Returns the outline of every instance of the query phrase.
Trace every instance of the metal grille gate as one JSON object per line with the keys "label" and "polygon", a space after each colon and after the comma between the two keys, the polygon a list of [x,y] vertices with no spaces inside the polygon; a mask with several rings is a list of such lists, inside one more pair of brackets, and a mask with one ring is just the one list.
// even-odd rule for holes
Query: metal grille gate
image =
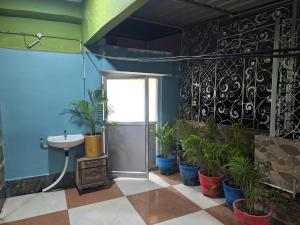
{"label": "metal grille gate", "polygon": [[[281,136],[299,139],[300,113],[300,81],[299,56],[272,57],[278,53],[273,49],[296,49],[300,47],[300,33],[299,20],[296,19],[297,15],[296,7],[297,1],[285,5],[276,7],[254,15],[249,15],[245,18],[233,19],[229,21],[217,21],[189,28],[185,31],[183,36],[182,55],[198,55],[210,53],[215,54],[231,54],[233,57],[222,58],[200,59],[181,62],[182,85],[181,90],[181,117],[197,121],[203,121],[209,115],[214,115],[218,123],[224,125],[230,125],[235,122],[241,122],[252,128],[270,130],[271,136]],[[242,53],[259,53],[251,57],[244,57]],[[270,55],[259,55],[263,51],[271,51]]]}

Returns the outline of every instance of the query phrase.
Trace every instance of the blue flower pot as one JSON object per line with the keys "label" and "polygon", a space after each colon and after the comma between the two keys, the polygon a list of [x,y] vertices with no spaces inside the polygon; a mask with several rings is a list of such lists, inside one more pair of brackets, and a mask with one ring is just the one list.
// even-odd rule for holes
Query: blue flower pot
{"label": "blue flower pot", "polygon": [[230,181],[229,179],[224,179],[223,183],[223,187],[226,200],[227,204],[228,207],[232,210],[233,210],[233,206],[232,205],[234,201],[238,199],[242,199],[244,198],[244,194],[243,190],[235,188],[234,188],[229,185]]}
{"label": "blue flower pot", "polygon": [[188,186],[192,186],[199,185],[199,182],[198,171],[200,168],[200,166],[195,166],[191,167],[187,166],[187,163],[185,162],[180,162],[179,164],[179,168],[181,177],[184,184]]}
{"label": "blue flower pot", "polygon": [[161,155],[157,155],[156,159],[157,161],[157,165],[159,169],[162,174],[169,175],[175,172],[176,168],[176,157],[172,156],[171,158],[162,158],[162,156]]}

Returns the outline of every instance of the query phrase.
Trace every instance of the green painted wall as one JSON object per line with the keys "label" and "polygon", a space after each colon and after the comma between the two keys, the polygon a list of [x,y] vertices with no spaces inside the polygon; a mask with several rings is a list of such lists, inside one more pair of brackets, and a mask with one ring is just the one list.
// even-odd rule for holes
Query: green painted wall
{"label": "green painted wall", "polygon": [[0,0],[0,15],[5,16],[14,16],[32,18],[48,20],[60,21],[78,23],[80,24],[82,21],[82,9],[81,4],[69,2],[61,0]]}
{"label": "green painted wall", "polygon": [[149,0],[85,0],[83,8],[83,17],[82,32],[83,42],[87,44],[91,44],[97,40],[101,38],[126,18],[146,3]]}
{"label": "green painted wall", "polygon": [[[33,34],[40,32],[44,35],[75,39],[81,40],[81,28],[80,24],[53,21],[32,19],[27,18],[11,17],[0,16],[0,32],[15,32]],[[66,40],[51,38],[43,37],[40,42],[29,50],[42,51],[64,52],[69,53],[80,53],[80,42],[71,40]],[[0,34],[0,48],[10,48],[15,49],[28,50],[24,42],[24,36],[20,35],[10,34]],[[26,42],[29,44],[37,40],[34,37],[26,36]]]}
{"label": "green painted wall", "polygon": [[43,37],[40,43],[29,49],[24,42],[24,36],[28,44],[33,43],[36,39],[35,37],[13,34],[3,34],[1,32],[20,33],[34,35],[38,33],[48,36],[82,40],[83,44],[90,44],[100,39],[112,29],[138,9],[145,4],[148,0],[85,0],[83,4],[74,3],[61,0],[0,0],[0,43],[0,48],[7,48],[23,50],[46,51],[73,53],[80,53],[80,41],[58,39],[46,37]]}

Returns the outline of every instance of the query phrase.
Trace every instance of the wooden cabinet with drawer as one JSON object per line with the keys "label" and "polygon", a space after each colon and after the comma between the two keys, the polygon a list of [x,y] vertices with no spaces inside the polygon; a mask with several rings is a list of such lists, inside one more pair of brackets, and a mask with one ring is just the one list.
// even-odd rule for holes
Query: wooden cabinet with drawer
{"label": "wooden cabinet with drawer", "polygon": [[107,155],[105,155],[100,157],[94,158],[77,158],[76,161],[76,184],[79,190],[81,190],[87,188],[93,188],[98,187],[104,185],[107,187],[109,186],[108,171],[108,159]]}

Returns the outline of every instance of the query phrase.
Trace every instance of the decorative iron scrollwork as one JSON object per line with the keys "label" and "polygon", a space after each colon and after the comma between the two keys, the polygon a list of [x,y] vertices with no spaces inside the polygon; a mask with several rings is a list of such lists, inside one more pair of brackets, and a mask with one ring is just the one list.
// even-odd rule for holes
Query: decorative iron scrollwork
{"label": "decorative iron scrollwork", "polygon": [[[213,115],[219,124],[230,125],[235,122],[241,122],[253,128],[264,129],[269,129],[270,121],[273,60],[272,56],[258,56],[249,57],[237,57],[202,59],[183,61],[181,65],[182,82],[181,93],[181,117],[191,120],[204,121],[207,116]],[[194,26],[185,30],[183,36],[182,55],[197,55],[210,53],[223,54],[249,53],[253,52],[272,51],[274,46],[276,20],[280,19],[281,32],[280,41],[281,48],[291,48],[300,47],[300,27],[298,21],[295,27],[295,20],[291,20],[293,16],[291,3],[286,5],[243,18],[218,21],[211,22],[207,24]],[[296,138],[300,136],[300,62],[299,57],[287,57],[279,59],[279,74],[278,99],[275,100],[278,107],[277,125],[278,135]]]}

